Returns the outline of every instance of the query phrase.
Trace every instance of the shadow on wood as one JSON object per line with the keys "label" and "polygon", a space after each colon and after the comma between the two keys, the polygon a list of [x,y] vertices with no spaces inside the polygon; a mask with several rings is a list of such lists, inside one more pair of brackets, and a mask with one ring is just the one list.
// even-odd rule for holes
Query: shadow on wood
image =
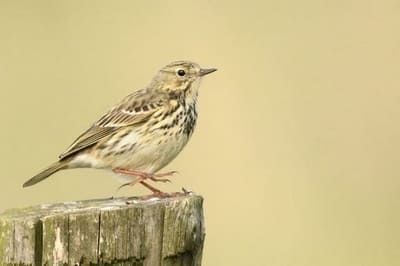
{"label": "shadow on wood", "polygon": [[10,264],[27,265],[106,265],[201,265],[202,248],[205,237],[202,205],[203,197],[195,195],[184,195],[164,199],[152,198],[148,199],[132,198],[122,198],[91,200],[39,206],[5,211],[0,216],[0,265]]}

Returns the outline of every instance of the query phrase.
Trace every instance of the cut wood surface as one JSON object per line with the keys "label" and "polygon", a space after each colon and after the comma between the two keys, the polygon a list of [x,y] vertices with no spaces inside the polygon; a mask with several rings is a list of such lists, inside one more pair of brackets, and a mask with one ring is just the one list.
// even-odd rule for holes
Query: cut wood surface
{"label": "cut wood surface", "polygon": [[134,198],[116,198],[81,201],[42,205],[20,209],[8,210],[0,214],[0,265],[150,265],[201,265],[202,248],[205,237],[202,204],[203,200],[201,196],[190,194],[182,194],[174,197],[161,199],[153,197],[148,199]]}

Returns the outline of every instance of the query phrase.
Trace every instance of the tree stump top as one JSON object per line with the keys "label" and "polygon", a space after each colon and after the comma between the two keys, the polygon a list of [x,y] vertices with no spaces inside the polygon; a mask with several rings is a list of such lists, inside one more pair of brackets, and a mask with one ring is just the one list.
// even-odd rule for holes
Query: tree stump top
{"label": "tree stump top", "polygon": [[204,226],[202,206],[203,197],[193,194],[178,194],[174,197],[168,198],[146,198],[125,197],[47,204],[19,209],[7,210],[0,214],[0,264],[39,265],[105,265],[201,265],[201,258],[204,235]]}

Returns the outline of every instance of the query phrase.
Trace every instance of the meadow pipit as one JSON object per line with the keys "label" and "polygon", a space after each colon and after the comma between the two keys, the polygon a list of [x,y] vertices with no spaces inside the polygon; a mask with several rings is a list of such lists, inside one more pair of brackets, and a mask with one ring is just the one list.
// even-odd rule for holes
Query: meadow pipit
{"label": "meadow pipit", "polygon": [[122,177],[126,183],[132,185],[140,183],[156,194],[162,194],[161,191],[148,184],[146,180],[166,182],[170,180],[163,178],[174,173],[172,172],[161,174],[155,173],[174,159],[183,148],[192,134],[196,123],[197,115],[197,99],[201,78],[206,75],[217,70],[213,68],[205,69],[193,62],[185,61],[177,61],[166,66],[159,71],[148,86],[129,95],[106,113],[86,131],[78,137],[66,151],[59,156],[59,160],[24,183],[23,187],[31,186],[43,180],[59,170],[78,168],[93,168],[110,170]]}

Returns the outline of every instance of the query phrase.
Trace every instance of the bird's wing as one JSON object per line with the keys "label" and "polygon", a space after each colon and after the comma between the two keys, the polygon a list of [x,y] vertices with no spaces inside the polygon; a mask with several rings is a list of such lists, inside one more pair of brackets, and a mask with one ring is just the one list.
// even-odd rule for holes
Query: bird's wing
{"label": "bird's wing", "polygon": [[59,156],[59,160],[62,160],[78,152],[95,144],[101,140],[115,133],[119,129],[126,126],[138,126],[148,121],[148,120],[154,113],[158,111],[165,101],[162,97],[150,97],[142,91],[137,92],[132,94],[123,99],[122,102],[113,108],[104,115],[86,131],[77,138],[64,153]]}

